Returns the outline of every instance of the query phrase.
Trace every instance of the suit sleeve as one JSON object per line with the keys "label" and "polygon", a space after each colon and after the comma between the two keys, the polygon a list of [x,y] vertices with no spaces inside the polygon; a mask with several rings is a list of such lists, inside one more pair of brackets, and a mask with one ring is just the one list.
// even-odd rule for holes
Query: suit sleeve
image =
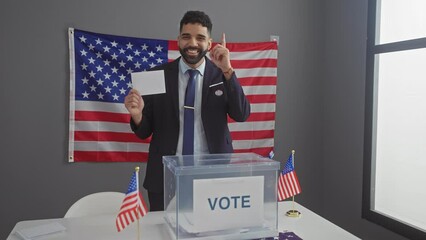
{"label": "suit sleeve", "polygon": [[230,80],[226,80],[223,75],[223,79],[228,95],[228,115],[234,120],[238,122],[242,122],[246,121],[250,114],[250,104],[246,97],[240,84],[234,72]]}
{"label": "suit sleeve", "polygon": [[137,127],[132,118],[130,120],[130,125],[132,130],[139,138],[144,139],[148,138],[152,134],[153,130],[153,120],[152,122],[153,117],[152,100],[151,96],[143,96],[143,97],[145,104],[144,108],[142,112],[142,120],[140,125],[138,126]]}

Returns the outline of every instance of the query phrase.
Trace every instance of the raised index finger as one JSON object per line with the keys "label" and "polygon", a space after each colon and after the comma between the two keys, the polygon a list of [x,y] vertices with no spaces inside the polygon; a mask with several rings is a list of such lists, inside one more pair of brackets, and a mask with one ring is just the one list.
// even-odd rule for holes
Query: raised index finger
{"label": "raised index finger", "polygon": [[222,33],[222,41],[221,45],[226,48],[226,44],[225,33]]}

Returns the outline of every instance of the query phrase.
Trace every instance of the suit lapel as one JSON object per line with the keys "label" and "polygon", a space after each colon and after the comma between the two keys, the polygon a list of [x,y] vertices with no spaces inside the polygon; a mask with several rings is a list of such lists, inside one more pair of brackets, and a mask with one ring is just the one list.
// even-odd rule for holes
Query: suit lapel
{"label": "suit lapel", "polygon": [[214,64],[207,58],[205,58],[206,63],[205,68],[205,70],[203,78],[202,98],[202,106],[204,107],[207,102],[208,97],[210,90],[209,92],[209,87],[211,84],[214,77],[214,69],[212,64]]}
{"label": "suit lapel", "polygon": [[178,85],[179,67],[178,69],[179,58],[173,62],[169,65],[168,69],[165,69],[165,78],[167,81],[167,87],[168,85],[167,91],[170,95],[170,99],[168,100],[172,101],[173,111],[177,119],[179,119],[179,102]]}

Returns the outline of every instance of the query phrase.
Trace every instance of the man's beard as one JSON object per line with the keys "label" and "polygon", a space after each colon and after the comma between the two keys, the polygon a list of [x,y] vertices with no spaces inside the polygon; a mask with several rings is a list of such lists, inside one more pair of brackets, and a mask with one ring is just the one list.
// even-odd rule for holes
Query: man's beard
{"label": "man's beard", "polygon": [[208,49],[199,52],[198,55],[194,56],[190,56],[185,52],[188,50],[193,49],[191,50],[195,49],[199,50],[199,48],[189,47],[185,48],[179,48],[180,53],[183,58],[184,59],[186,63],[193,65],[196,64],[201,61],[202,58],[207,54],[208,50]]}

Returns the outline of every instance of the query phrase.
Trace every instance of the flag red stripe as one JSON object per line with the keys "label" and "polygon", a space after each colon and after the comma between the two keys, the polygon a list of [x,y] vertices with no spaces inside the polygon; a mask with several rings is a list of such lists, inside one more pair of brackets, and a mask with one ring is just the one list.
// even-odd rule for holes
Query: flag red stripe
{"label": "flag red stripe", "polygon": [[114,122],[125,123],[129,123],[130,119],[130,115],[129,114],[117,113],[106,112],[94,111],[77,111],[76,109],[75,114],[75,120],[78,121],[103,121]]}
{"label": "flag red stripe", "polygon": [[301,191],[300,183],[299,182],[295,171],[292,172],[292,178],[294,183],[295,191],[296,189],[296,194],[299,194]]}
{"label": "flag red stripe", "polygon": [[[130,206],[136,205],[137,201],[137,195],[136,193],[131,195],[126,196],[126,197],[123,201],[122,205],[120,209],[124,209]],[[127,211],[126,209],[125,211]]]}
{"label": "flag red stripe", "polygon": [[139,191],[139,196],[141,203],[142,207],[141,208],[141,213],[143,217],[148,211],[148,209],[145,201],[140,192]]}
{"label": "flag red stripe", "polygon": [[[128,133],[106,132],[82,131],[75,131],[75,141],[95,141],[104,142],[102,141],[111,142],[118,142],[141,143],[150,143],[151,137],[145,139],[141,139],[137,137],[134,133]],[[255,130],[251,131],[231,131],[231,135],[233,140],[250,140],[270,138],[274,138],[274,130]]]}
{"label": "flag red stripe", "polygon": [[123,216],[121,215],[120,214],[118,218],[120,227],[118,230],[121,231],[123,228],[124,230],[125,224],[123,220]]}
{"label": "flag red stripe", "polygon": [[136,220],[135,213],[135,209],[133,209],[125,213],[128,215],[128,220],[129,218],[130,222],[134,222],[135,218]]}
{"label": "flag red stripe", "polygon": [[281,184],[280,186],[282,199],[280,200],[283,200],[291,196],[291,192],[290,194],[289,190],[286,185],[285,180],[285,178],[282,174],[280,177],[280,184]]}
{"label": "flag red stripe", "polygon": [[77,162],[89,161],[96,162],[112,161],[123,162],[146,162],[148,158],[148,152],[122,152],[110,151],[106,152],[100,151],[74,151],[74,161]]}
{"label": "flag red stripe", "polygon": [[287,175],[284,175],[284,179],[285,189],[287,189],[290,195],[294,195],[295,193],[293,185],[294,184],[292,180],[292,179],[289,178],[289,174],[285,174]]}
{"label": "flag red stripe", "polygon": [[[232,52],[237,52],[256,51],[272,50],[276,50],[278,49],[277,44],[276,42],[257,42],[255,43],[227,43],[226,47]],[[214,43],[213,46],[215,45]]]}
{"label": "flag red stripe", "polygon": [[278,180],[278,200],[281,201],[285,199],[287,195],[288,194],[284,191],[287,191],[283,188],[284,184],[283,181],[283,177],[281,173]]}
{"label": "flag red stripe", "polygon": [[130,220],[132,220],[130,215],[128,211],[122,213],[121,214],[123,217],[125,221],[125,226],[129,225],[131,222]]}
{"label": "flag red stripe", "polygon": [[243,78],[238,78],[239,81],[242,86],[255,86],[270,85],[275,86],[277,82],[277,77],[245,77]]}
{"label": "flag red stripe", "polygon": [[239,69],[239,68],[243,69],[248,68],[276,68],[277,66],[277,59],[254,59],[252,60],[231,60],[231,64],[234,69]]}
{"label": "flag red stripe", "polygon": [[129,211],[127,211],[124,213],[126,217],[126,224],[129,225],[132,221],[133,223],[134,219],[132,213],[133,211],[131,210]]}
{"label": "flag red stripe", "polygon": [[297,192],[296,188],[295,187],[296,184],[293,177],[292,173],[291,173],[286,176],[290,179],[287,181],[292,183],[290,185],[292,193],[292,194],[296,194]]}
{"label": "flag red stripe", "polygon": [[[255,43],[227,43],[227,48],[232,52],[240,52],[253,51],[272,50],[276,50],[278,49],[277,44],[276,42],[257,42]],[[177,42],[176,40],[169,40],[168,46],[169,50],[170,51],[178,51],[178,47]],[[212,46],[213,47],[218,43],[213,43]]]}
{"label": "flag red stripe", "polygon": [[261,94],[257,95],[246,95],[247,98],[249,102],[253,104],[258,103],[275,103],[276,101],[276,95],[274,94]]}
{"label": "flag red stripe", "polygon": [[128,207],[130,207],[135,206],[137,202],[137,200],[136,195],[134,195],[131,200],[126,200],[126,199],[124,200],[120,209],[120,213],[123,212],[127,212],[131,210],[132,209]]}
{"label": "flag red stripe", "polygon": [[269,138],[273,138],[274,136],[274,130],[257,130],[253,131],[235,131],[231,132],[231,136],[233,140],[252,140]]}
{"label": "flag red stripe", "polygon": [[171,51],[178,51],[179,49],[178,50],[178,45],[176,40],[169,40],[168,45],[168,50]]}
{"label": "flag red stripe", "polygon": [[287,198],[293,195],[291,193],[290,190],[286,184],[286,179],[284,175],[282,177],[282,187],[284,190],[284,197]]}
{"label": "flag red stripe", "polygon": [[[275,112],[257,112],[255,113],[251,113],[248,119],[247,118],[247,122],[264,121],[271,121],[275,120]],[[228,122],[231,123],[232,123],[236,121],[234,120],[229,117],[228,118]]]}
{"label": "flag red stripe", "polygon": [[119,232],[122,230],[121,223],[119,221],[119,217],[117,217],[116,222],[116,227]]}
{"label": "flag red stripe", "polygon": [[267,156],[273,149],[273,147],[262,147],[264,148],[259,148],[241,149],[234,149],[234,153],[249,153],[249,152],[258,154],[262,156]]}
{"label": "flag red stripe", "polygon": [[75,141],[106,141],[123,142],[144,143],[149,143],[151,138],[143,139],[138,138],[133,132],[129,133],[114,132],[98,131],[100,132],[90,131],[75,131]]}
{"label": "flag red stripe", "polygon": [[[125,123],[129,123],[130,119],[128,114],[113,113],[90,111],[76,111],[76,121],[100,121]],[[275,103],[275,95],[248,95],[247,97],[250,103]],[[275,119],[275,112],[267,112],[265,113],[261,112],[256,113],[251,113],[247,121],[267,121]],[[229,121],[233,123],[233,120]]]}

